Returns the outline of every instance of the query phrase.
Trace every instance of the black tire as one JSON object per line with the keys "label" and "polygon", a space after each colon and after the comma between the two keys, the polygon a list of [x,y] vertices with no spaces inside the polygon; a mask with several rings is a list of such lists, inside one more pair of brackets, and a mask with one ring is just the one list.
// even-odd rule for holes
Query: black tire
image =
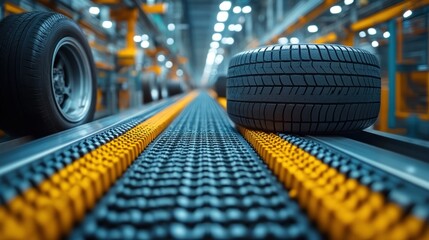
{"label": "black tire", "polygon": [[366,51],[339,45],[333,45],[296,44],[294,45],[275,45],[241,53],[233,57],[229,66],[227,90],[227,110],[229,115],[234,122],[248,128],[278,132],[287,132],[305,134],[327,134],[360,130],[368,127],[376,121],[380,105],[380,70],[378,62],[375,56]]}
{"label": "black tire", "polygon": [[[0,22],[0,116],[0,128],[13,135],[25,135],[29,134],[44,135],[56,132],[91,121],[95,112],[96,96],[96,76],[94,63],[90,48],[83,33],[76,23],[62,15],[49,12],[31,12],[23,14],[9,16]],[[61,69],[62,83],[69,85],[62,88],[67,87],[68,96],[54,86],[54,75],[59,74],[53,70],[57,63],[57,56],[61,56],[61,66],[55,70]],[[61,106],[57,96],[64,94],[61,103],[80,106],[79,100],[89,103],[81,109]],[[76,63],[83,67],[79,73],[68,71]],[[85,81],[75,78],[78,74],[85,74]],[[81,84],[78,91],[86,95],[78,94],[73,91],[78,88],[76,84]],[[76,57],[73,51],[85,53]],[[72,81],[77,83],[70,85]]]}
{"label": "black tire", "polygon": [[225,76],[219,76],[215,84],[215,90],[219,98],[220,97],[226,97],[226,93],[227,77]]}
{"label": "black tire", "polygon": [[171,97],[172,96],[178,95],[184,92],[181,85],[179,81],[168,81],[167,85],[168,95],[169,96]]}
{"label": "black tire", "polygon": [[159,99],[159,95],[158,88],[154,85],[147,81],[144,81],[143,84],[143,103],[150,103]]}

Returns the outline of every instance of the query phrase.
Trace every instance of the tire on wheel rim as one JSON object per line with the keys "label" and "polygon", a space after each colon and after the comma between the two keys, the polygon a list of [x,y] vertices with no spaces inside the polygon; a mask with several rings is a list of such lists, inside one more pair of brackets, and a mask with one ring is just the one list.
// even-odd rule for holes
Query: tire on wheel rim
{"label": "tire on wheel rim", "polygon": [[228,72],[227,93],[227,111],[233,121],[248,128],[278,132],[288,132],[304,134],[328,134],[360,130],[368,127],[376,121],[380,106],[380,87],[381,83],[379,63],[375,56],[366,51],[345,46],[325,44],[318,45],[312,44],[293,44],[270,46],[241,53],[235,56],[231,60]]}
{"label": "tire on wheel rim", "polygon": [[92,120],[95,111],[96,85],[96,77],[94,63],[90,48],[83,33],[76,23],[60,14],[45,12],[31,12],[22,14],[9,16],[0,23],[0,32],[6,33],[0,37],[0,88],[9,90],[2,90],[0,97],[2,102],[8,99],[7,104],[0,104],[0,114],[8,117],[0,119],[0,127],[12,134],[27,134],[46,135],[85,123]]}

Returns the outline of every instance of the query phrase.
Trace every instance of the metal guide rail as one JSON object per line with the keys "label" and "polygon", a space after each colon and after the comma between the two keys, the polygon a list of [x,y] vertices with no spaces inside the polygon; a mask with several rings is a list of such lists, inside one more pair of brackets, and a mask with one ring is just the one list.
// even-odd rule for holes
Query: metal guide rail
{"label": "metal guide rail", "polygon": [[[283,134],[271,134],[233,126],[224,110],[206,93],[193,92],[179,99],[171,99],[125,117],[100,121],[63,133],[27,144],[10,151],[0,152],[0,239],[52,239],[66,237],[73,239],[134,239],[173,238],[184,239],[207,238],[252,238],[315,239],[327,237],[335,239],[429,239],[429,209],[428,164],[421,154],[402,155],[408,150],[383,149],[363,143],[358,136],[350,137],[305,137]],[[425,143],[416,143],[420,152],[428,151]],[[219,99],[220,104],[226,108],[226,100]],[[95,131],[89,134],[91,128]]]}

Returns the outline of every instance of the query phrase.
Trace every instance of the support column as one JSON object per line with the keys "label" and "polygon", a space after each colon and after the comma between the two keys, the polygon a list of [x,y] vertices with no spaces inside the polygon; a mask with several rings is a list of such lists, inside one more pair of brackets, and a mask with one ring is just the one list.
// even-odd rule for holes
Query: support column
{"label": "support column", "polygon": [[396,97],[395,99],[396,91],[396,77],[397,65],[396,61],[397,57],[397,33],[396,24],[397,24],[395,19],[389,21],[388,26],[388,30],[390,34],[388,46],[388,85],[389,89],[388,100],[388,128],[396,128]]}

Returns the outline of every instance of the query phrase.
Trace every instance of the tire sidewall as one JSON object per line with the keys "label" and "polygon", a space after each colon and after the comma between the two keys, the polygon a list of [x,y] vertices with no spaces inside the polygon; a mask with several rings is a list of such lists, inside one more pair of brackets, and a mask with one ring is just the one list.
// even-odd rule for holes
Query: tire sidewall
{"label": "tire sidewall", "polygon": [[[54,24],[49,31],[44,47],[43,53],[41,56],[40,62],[42,71],[41,78],[39,82],[43,95],[49,100],[45,102],[47,105],[47,110],[52,118],[48,119],[53,128],[60,130],[70,128],[92,120],[94,114],[96,97],[96,76],[94,63],[91,51],[85,37],[79,27],[73,21],[66,18],[64,18],[54,23]],[[90,106],[86,115],[84,118],[77,122],[68,121],[61,113],[57,106],[52,88],[52,80],[51,71],[54,52],[59,41],[66,37],[70,37],[76,39],[85,51],[86,55],[80,57],[86,57],[90,65],[89,68],[91,76],[90,90],[89,91],[91,95],[90,100]]]}

